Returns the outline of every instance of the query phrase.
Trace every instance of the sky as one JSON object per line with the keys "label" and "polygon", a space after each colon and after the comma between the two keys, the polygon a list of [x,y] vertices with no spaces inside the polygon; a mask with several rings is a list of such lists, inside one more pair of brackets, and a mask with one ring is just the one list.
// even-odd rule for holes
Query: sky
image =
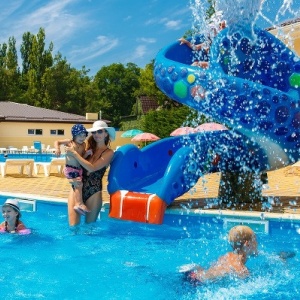
{"label": "sky", "polygon": [[[22,40],[22,36],[26,31],[36,35],[40,27],[45,28],[46,38],[46,49],[52,41],[54,45],[53,55],[60,52],[74,68],[80,69],[83,65],[90,70],[89,75],[93,76],[101,67],[116,63],[124,64],[131,62],[142,68],[154,58],[160,49],[172,43],[182,36],[192,26],[193,20],[190,4],[198,1],[207,2],[203,0],[47,0],[0,0],[1,7],[0,16],[0,44],[7,43],[9,37],[16,37],[18,51]],[[265,0],[262,12],[257,21],[259,27],[266,28],[300,16],[300,0]]]}

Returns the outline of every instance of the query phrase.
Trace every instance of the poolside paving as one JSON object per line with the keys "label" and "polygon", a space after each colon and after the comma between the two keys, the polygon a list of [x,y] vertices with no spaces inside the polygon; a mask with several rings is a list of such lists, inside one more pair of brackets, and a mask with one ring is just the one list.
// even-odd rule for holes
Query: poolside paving
{"label": "poolside paving", "polygon": [[[249,211],[267,211],[292,214],[300,214],[300,166],[289,166],[289,167],[274,171],[268,172],[268,184],[263,191],[263,196],[270,197],[266,208],[266,203],[246,204],[240,206],[228,207],[230,206],[221,209]],[[0,178],[0,194],[21,196],[25,198],[46,199],[55,199],[58,201],[67,201],[70,186],[67,179],[62,176],[52,172],[49,177],[45,177],[42,172],[32,177],[17,174],[12,171],[3,178]],[[194,208],[211,209],[216,209],[220,208],[217,200],[218,194],[220,175],[218,172],[213,174],[209,174],[199,179],[198,183],[188,192],[177,199],[172,206],[177,207],[187,206],[188,205]],[[105,174],[104,181],[104,187],[103,196],[104,202],[109,202],[109,195],[106,190],[107,182],[107,174]]]}

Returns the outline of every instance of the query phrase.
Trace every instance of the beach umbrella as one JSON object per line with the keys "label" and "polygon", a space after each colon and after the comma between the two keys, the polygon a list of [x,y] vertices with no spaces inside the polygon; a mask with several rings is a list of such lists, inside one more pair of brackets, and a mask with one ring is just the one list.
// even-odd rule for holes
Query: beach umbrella
{"label": "beach umbrella", "polygon": [[181,127],[176,129],[172,132],[171,132],[170,136],[173,136],[186,135],[194,132],[194,128],[186,126],[187,127]]}
{"label": "beach umbrella", "polygon": [[160,139],[159,137],[151,133],[145,132],[143,133],[141,133],[132,138],[131,141],[145,141],[143,142],[151,141],[155,141]]}
{"label": "beach umbrella", "polygon": [[132,130],[128,130],[124,132],[121,136],[121,137],[126,138],[134,137],[139,134],[142,133],[143,133],[143,131],[138,129],[130,129]]}
{"label": "beach umbrella", "polygon": [[198,126],[194,129],[195,134],[196,133],[198,132],[209,131],[215,131],[224,130],[228,130],[228,128],[221,124],[216,123],[212,122],[208,123],[205,123]]}

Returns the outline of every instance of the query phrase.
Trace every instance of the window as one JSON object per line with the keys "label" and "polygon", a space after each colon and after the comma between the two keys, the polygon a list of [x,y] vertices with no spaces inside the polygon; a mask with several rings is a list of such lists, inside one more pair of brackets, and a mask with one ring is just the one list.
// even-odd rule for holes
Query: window
{"label": "window", "polygon": [[50,131],[50,135],[64,135],[64,130],[62,129],[56,129],[58,130],[51,129]]}
{"label": "window", "polygon": [[41,129],[28,129],[28,135],[43,135],[43,130]]}

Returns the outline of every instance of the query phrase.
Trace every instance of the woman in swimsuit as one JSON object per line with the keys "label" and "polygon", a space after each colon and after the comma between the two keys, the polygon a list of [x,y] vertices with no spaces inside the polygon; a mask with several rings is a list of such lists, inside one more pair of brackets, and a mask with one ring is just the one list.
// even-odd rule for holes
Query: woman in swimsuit
{"label": "woman in swimsuit", "polygon": [[[83,184],[83,202],[90,211],[85,214],[85,223],[91,223],[96,221],[102,206],[102,179],[105,173],[107,167],[110,163],[113,157],[114,152],[109,147],[110,141],[115,139],[115,129],[112,127],[108,127],[106,123],[100,120],[93,123],[93,127],[86,130],[92,134],[87,141],[87,149],[91,154],[85,159],[81,156],[71,147],[66,147],[66,153],[73,156],[80,164],[83,168],[83,176],[82,183],[74,179],[72,182],[73,186],[76,182],[77,185]],[[69,225],[74,226],[80,224],[80,215],[74,210],[75,200],[73,188],[71,190],[68,199],[68,207]]]}

